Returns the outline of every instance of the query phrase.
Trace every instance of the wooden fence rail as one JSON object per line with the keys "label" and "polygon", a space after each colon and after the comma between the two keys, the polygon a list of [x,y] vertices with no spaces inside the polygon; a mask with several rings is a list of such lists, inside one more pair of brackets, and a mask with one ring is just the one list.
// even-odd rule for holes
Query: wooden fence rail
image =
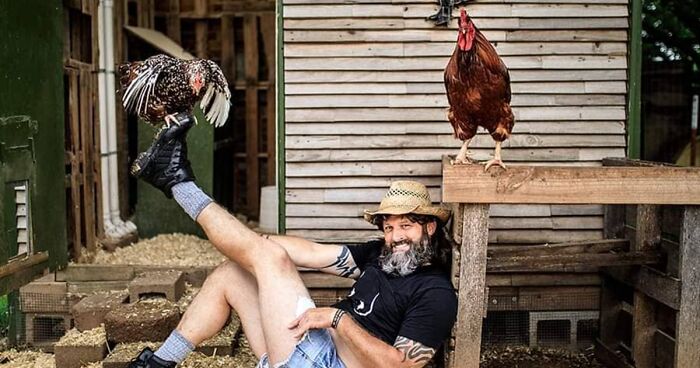
{"label": "wooden fence rail", "polygon": [[[482,320],[485,316],[486,271],[492,272],[584,272],[606,266],[602,281],[600,308],[601,333],[596,346],[597,356],[608,364],[623,367],[696,367],[700,365],[700,238],[700,169],[656,165],[623,159],[604,160],[605,167],[582,167],[512,166],[507,170],[493,169],[485,173],[481,165],[452,165],[448,157],[443,157],[442,201],[454,204],[453,236],[457,243],[453,256],[453,282],[458,291],[458,317],[446,355],[447,367],[477,368],[480,360]],[[609,240],[576,244],[490,250],[487,256],[489,205],[505,203],[530,204],[619,204],[637,205],[630,217],[636,222],[632,228],[624,223],[625,212],[608,205],[605,212],[605,235]],[[673,241],[662,241],[662,208],[666,205],[683,205],[678,247],[674,248]],[[632,313],[631,342],[621,342],[617,317],[619,313]],[[669,317],[672,329],[659,328],[657,310],[659,304],[675,313]],[[633,299],[628,302],[621,301],[624,287],[631,288]]]}

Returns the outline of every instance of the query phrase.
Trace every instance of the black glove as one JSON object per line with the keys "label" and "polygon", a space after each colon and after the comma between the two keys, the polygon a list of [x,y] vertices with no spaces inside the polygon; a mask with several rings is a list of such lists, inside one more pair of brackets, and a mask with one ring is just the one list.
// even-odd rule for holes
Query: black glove
{"label": "black glove", "polygon": [[130,170],[132,175],[145,181],[163,192],[168,198],[172,198],[171,188],[178,183],[196,180],[187,156],[187,149],[186,136],[188,131],[194,123],[194,117],[189,114],[181,113],[176,116],[178,123],[174,123],[169,126],[164,125],[157,134],[153,142],[147,151],[141,153],[133,163]]}

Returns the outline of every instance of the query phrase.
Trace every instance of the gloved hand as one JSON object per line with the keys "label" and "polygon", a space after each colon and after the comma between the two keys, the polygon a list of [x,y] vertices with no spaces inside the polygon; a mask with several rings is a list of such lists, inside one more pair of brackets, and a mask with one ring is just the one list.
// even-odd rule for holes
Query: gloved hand
{"label": "gloved hand", "polygon": [[178,183],[196,180],[187,156],[187,149],[186,136],[188,131],[194,124],[194,118],[191,114],[181,113],[176,115],[177,123],[173,123],[168,126],[164,125],[157,134],[148,150],[141,153],[133,163],[130,171],[132,175],[145,181],[163,192],[168,198],[172,198],[171,188]]}

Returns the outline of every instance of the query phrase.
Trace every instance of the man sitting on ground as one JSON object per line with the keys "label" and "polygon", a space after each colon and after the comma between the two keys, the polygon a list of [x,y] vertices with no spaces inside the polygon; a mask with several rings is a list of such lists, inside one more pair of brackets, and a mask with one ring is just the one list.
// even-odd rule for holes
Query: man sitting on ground
{"label": "man sitting on ground", "polygon": [[[429,361],[448,336],[456,319],[457,307],[456,295],[447,274],[449,248],[442,229],[450,214],[448,209],[432,204],[426,186],[410,181],[393,182],[377,211],[365,211],[365,219],[379,228],[384,238],[358,246],[342,246],[317,243],[293,236],[260,235],[252,231],[207,196],[194,182],[194,176],[187,158],[186,133],[194,122],[189,115],[178,115],[179,122],[161,131],[150,148],[135,161],[132,173],[174,198],[180,205],[203,229],[213,245],[229,258],[210,275],[190,305],[176,329],[156,352],[145,348],[128,367],[175,367],[200,343],[216,334],[228,322],[231,307],[237,312],[252,350],[260,360],[257,367],[422,367]],[[357,280],[347,298],[332,307],[316,308],[296,268],[305,267]]]}

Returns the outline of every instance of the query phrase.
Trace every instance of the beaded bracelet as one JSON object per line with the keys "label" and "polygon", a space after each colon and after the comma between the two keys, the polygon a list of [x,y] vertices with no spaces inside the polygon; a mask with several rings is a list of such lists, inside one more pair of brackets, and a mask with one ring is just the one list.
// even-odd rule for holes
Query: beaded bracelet
{"label": "beaded bracelet", "polygon": [[338,325],[341,319],[346,312],[344,310],[338,309],[335,313],[333,319],[331,326],[331,327],[335,329]]}

